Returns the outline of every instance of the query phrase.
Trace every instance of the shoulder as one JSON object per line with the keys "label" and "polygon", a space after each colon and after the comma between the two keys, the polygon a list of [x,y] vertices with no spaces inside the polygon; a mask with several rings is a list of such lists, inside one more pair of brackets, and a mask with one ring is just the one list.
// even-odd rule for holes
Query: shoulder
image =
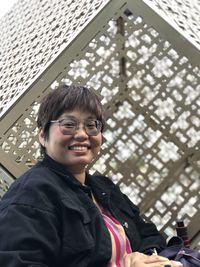
{"label": "shoulder", "polygon": [[8,191],[16,192],[21,191],[25,189],[27,190],[31,190],[36,189],[34,188],[40,189],[41,186],[46,185],[51,183],[53,179],[50,178],[54,176],[52,172],[43,166],[39,163],[24,173],[13,182]]}
{"label": "shoulder", "polygon": [[6,206],[15,204],[20,205],[20,204],[24,205],[28,205],[39,208],[44,209],[51,209],[52,207],[51,203],[52,203],[54,198],[56,198],[56,191],[58,191],[58,186],[55,178],[53,173],[39,163],[27,171],[14,181],[8,190],[4,195],[1,201],[0,206],[1,209],[6,207]]}

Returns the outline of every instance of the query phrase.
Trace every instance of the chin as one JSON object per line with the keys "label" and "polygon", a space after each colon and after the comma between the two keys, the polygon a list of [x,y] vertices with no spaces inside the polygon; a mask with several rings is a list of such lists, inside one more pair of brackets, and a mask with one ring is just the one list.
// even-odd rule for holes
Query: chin
{"label": "chin", "polygon": [[89,164],[92,160],[93,159],[76,159],[72,161],[72,164],[75,165],[80,165],[85,166]]}

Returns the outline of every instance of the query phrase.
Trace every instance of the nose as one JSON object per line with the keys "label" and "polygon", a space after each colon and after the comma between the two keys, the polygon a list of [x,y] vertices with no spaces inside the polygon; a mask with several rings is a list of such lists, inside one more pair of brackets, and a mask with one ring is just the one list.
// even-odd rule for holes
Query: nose
{"label": "nose", "polygon": [[88,135],[83,124],[79,124],[79,126],[76,130],[75,135],[74,133],[74,137],[80,139],[84,139],[88,138]]}

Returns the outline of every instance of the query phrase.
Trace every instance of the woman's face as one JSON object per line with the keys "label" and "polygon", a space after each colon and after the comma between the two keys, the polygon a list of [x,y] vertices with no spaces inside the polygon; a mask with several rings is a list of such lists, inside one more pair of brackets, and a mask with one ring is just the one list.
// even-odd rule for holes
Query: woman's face
{"label": "woman's face", "polygon": [[70,119],[80,122],[79,127],[73,135],[64,135],[61,131],[58,123],[51,123],[49,130],[49,135],[48,140],[45,140],[43,130],[40,131],[39,136],[40,143],[44,146],[48,155],[56,161],[62,164],[72,173],[84,171],[86,165],[90,163],[97,155],[100,150],[102,142],[102,132],[98,133],[98,135],[94,136],[89,136],[86,132],[83,126],[83,123],[92,117],[93,119],[97,119],[89,113],[78,110],[68,111],[64,113],[57,119],[71,118]]}

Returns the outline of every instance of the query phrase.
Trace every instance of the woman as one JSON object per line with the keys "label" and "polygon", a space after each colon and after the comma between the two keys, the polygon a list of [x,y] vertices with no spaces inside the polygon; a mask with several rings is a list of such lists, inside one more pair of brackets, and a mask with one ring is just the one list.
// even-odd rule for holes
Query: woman
{"label": "woman", "polygon": [[5,267],[41,266],[58,267],[90,267],[118,266],[129,267],[161,267],[168,264],[175,267],[177,263],[156,255],[151,255],[153,248],[160,252],[165,246],[165,241],[152,223],[145,223],[140,216],[138,208],[131,202],[109,178],[102,176],[93,176],[85,171],[86,166],[96,157],[100,150],[102,142],[102,133],[105,125],[102,107],[100,101],[94,92],[84,87],[68,86],[62,86],[46,95],[41,104],[38,115],[39,139],[44,156],[42,161],[38,163],[14,182],[3,198],[0,205],[0,266]]}

